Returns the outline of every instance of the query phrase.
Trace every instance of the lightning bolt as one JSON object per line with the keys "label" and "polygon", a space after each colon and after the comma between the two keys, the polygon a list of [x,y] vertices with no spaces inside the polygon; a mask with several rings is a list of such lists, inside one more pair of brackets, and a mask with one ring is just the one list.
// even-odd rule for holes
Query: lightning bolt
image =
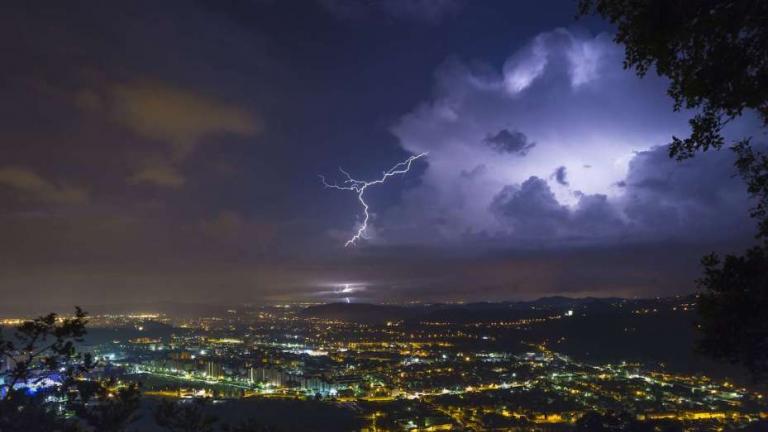
{"label": "lightning bolt", "polygon": [[356,193],[363,210],[363,220],[355,234],[345,243],[345,247],[355,244],[359,239],[364,237],[368,224],[370,218],[369,207],[364,198],[364,194],[369,187],[385,183],[387,179],[393,176],[408,173],[413,162],[418,159],[425,157],[429,154],[425,152],[417,155],[411,156],[407,159],[397,164],[387,171],[383,171],[381,178],[371,181],[363,181],[352,178],[348,172],[341,168],[338,169],[346,178],[341,184],[335,183],[332,184],[328,183],[323,175],[319,175],[322,182],[325,187],[345,191],[352,191]]}

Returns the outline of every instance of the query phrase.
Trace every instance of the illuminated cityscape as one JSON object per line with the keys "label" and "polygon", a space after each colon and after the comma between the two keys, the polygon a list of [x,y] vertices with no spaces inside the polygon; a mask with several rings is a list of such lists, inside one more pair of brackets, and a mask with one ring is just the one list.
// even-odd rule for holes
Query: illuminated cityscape
{"label": "illuminated cityscape", "polygon": [[[693,317],[691,297],[650,300],[584,300],[548,299],[527,303],[415,305],[399,307],[358,304],[247,306],[204,316],[177,318],[163,313],[107,314],[91,316],[91,334],[83,346],[102,362],[89,379],[109,377],[123,383],[138,382],[146,399],[186,400],[200,398],[216,401],[220,409],[241,404],[304,402],[339,411],[335,415],[344,417],[355,431],[427,431],[442,430],[475,431],[569,431],[587,413],[622,413],[640,424],[703,431],[736,430],[768,416],[768,400],[738,376],[713,378],[702,372],[683,371],[680,366],[640,359],[625,348],[627,358],[616,356],[623,348],[592,357],[568,344],[567,337],[604,337],[605,332],[590,327],[590,315],[635,327],[622,343],[631,345],[653,333],[659,320],[674,334]],[[566,329],[584,327],[574,333]],[[8,318],[3,324],[18,322]]]}

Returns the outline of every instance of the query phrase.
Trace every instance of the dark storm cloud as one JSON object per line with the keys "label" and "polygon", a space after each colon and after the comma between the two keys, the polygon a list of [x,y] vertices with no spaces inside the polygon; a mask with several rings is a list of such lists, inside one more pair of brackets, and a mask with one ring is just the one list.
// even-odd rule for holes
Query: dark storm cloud
{"label": "dark storm cloud", "polygon": [[330,12],[342,19],[361,19],[382,14],[389,17],[422,22],[437,23],[448,16],[452,16],[458,13],[462,7],[463,0],[383,0],[372,2],[361,0],[319,0],[320,4],[327,8]]}
{"label": "dark storm cloud", "polygon": [[675,241],[704,242],[746,239],[752,231],[752,222],[748,216],[749,201],[743,184],[735,174],[733,153],[727,152],[713,152],[702,154],[691,160],[680,162],[669,159],[667,146],[661,146],[638,154],[631,161],[622,194],[610,198],[606,195],[577,193],[578,199],[575,205],[567,206],[560,204],[546,181],[534,176],[519,185],[507,185],[491,200],[490,211],[510,230],[506,237],[511,246],[520,241],[537,240],[539,245],[588,244],[608,245],[630,241],[655,242]]}
{"label": "dark storm cloud", "polygon": [[614,236],[626,229],[620,213],[605,195],[596,194],[592,195],[581,194],[577,203],[574,207],[561,206],[546,181],[537,177],[531,177],[519,186],[506,186],[493,199],[490,210],[504,225],[510,227],[509,235],[513,241],[526,240],[534,240],[543,245],[552,240],[569,241],[589,239],[589,243],[594,243],[608,236]]}
{"label": "dark storm cloud", "polygon": [[492,149],[500,153],[505,153],[514,154],[520,156],[525,156],[529,151],[535,147],[536,143],[529,141],[524,133],[517,131],[510,131],[505,128],[496,133],[485,138],[483,142]]}
{"label": "dark storm cloud", "polygon": [[[671,295],[688,293],[693,287],[693,281],[699,273],[699,257],[714,247],[722,251],[733,250],[734,243],[708,243],[666,242],[662,248],[654,244],[627,244],[620,248],[609,246],[587,246],[541,249],[524,248],[496,250],[485,249],[483,253],[463,254],[448,253],[445,249],[398,249],[380,250],[367,256],[354,256],[342,261],[327,262],[318,280],[325,281],[314,289],[317,293],[327,291],[327,286],[339,286],[348,281],[366,286],[365,297],[359,301],[375,301],[406,302],[418,297],[426,301],[467,300],[480,299],[489,300],[528,299],[548,295],[591,296],[636,296]],[[473,248],[472,242],[468,239],[458,246],[465,249]]]}
{"label": "dark storm cloud", "polygon": [[567,170],[565,166],[559,166],[552,175],[551,177],[553,177],[559,184],[564,186],[568,186],[569,184],[567,180]]}
{"label": "dark storm cloud", "polygon": [[514,186],[505,186],[491,202],[491,211],[505,223],[511,225],[514,233],[523,237],[556,236],[569,217],[567,208],[559,204],[546,182],[539,178],[532,176],[518,187]]}
{"label": "dark storm cloud", "polygon": [[587,238],[598,238],[601,236],[612,236],[615,242],[618,236],[623,234],[626,227],[620,210],[608,200],[607,195],[597,194],[588,195],[581,194],[578,202],[571,212],[570,216],[573,229],[579,236]]}
{"label": "dark storm cloud", "polygon": [[686,161],[678,162],[669,158],[666,145],[646,151],[639,152],[630,163],[630,168],[622,189],[623,193],[615,204],[623,208],[627,218],[634,228],[643,233],[658,238],[674,237],[693,239],[702,238],[717,239],[745,237],[752,231],[753,223],[747,215],[750,204],[744,184],[738,176],[734,166],[735,157],[731,151],[708,152]]}

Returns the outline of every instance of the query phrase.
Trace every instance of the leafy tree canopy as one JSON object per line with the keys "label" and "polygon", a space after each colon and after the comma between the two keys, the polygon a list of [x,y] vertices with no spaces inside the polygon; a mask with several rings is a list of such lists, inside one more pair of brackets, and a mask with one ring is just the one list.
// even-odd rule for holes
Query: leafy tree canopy
{"label": "leafy tree canopy", "polygon": [[[580,15],[596,13],[616,25],[615,40],[625,46],[624,66],[643,76],[652,69],[669,80],[668,94],[674,99],[674,110],[689,109],[696,113],[689,121],[691,132],[687,138],[673,137],[669,148],[670,156],[679,160],[692,157],[699,151],[718,150],[727,144],[722,132],[725,125],[747,112],[753,113],[762,121],[763,131],[768,125],[768,2],[759,0],[579,0]],[[751,213],[758,223],[757,237],[761,242],[741,256],[728,256],[721,260],[715,254],[702,259],[705,273],[698,283],[703,292],[699,301],[700,351],[747,367],[755,379],[764,380],[768,375],[768,327],[764,318],[768,305],[768,174],[768,157],[753,145],[753,137],[742,137],[728,145],[737,155],[736,167],[746,183],[748,192],[756,201]]]}

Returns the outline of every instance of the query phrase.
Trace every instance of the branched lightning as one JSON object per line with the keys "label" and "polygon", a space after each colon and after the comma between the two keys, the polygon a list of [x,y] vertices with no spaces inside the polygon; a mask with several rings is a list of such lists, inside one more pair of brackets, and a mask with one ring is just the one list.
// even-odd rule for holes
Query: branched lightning
{"label": "branched lightning", "polygon": [[345,247],[356,244],[354,243],[364,236],[370,218],[369,207],[364,198],[365,192],[369,187],[384,183],[390,177],[401,174],[407,173],[410,169],[413,162],[418,159],[427,156],[427,152],[412,156],[406,160],[397,164],[387,171],[384,171],[379,179],[371,181],[363,181],[352,178],[348,172],[341,168],[338,170],[347,178],[340,184],[336,183],[332,184],[328,183],[323,175],[319,176],[323,184],[326,188],[330,188],[347,191],[352,191],[356,193],[359,201],[363,209],[363,219],[356,233],[345,243]]}

